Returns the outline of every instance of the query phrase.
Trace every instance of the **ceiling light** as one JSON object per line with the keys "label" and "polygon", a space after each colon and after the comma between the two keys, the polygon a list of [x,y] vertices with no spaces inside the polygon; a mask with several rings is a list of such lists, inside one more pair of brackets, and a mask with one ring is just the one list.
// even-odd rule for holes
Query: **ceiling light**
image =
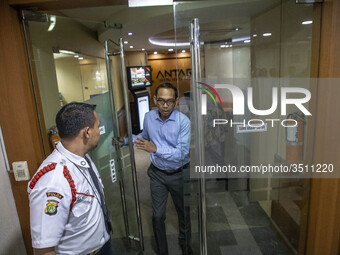
{"label": "ceiling light", "polygon": [[169,52],[175,51],[172,49],[168,49]]}
{"label": "ceiling light", "polygon": [[128,32],[128,35],[131,36],[132,36],[133,33],[132,32]]}
{"label": "ceiling light", "polygon": [[184,53],[187,51],[183,50],[180,52]]}
{"label": "ceiling light", "polygon": [[75,58],[79,58],[79,55],[74,55]]}
{"label": "ceiling light", "polygon": [[230,48],[234,46],[232,45],[230,45]]}
{"label": "ceiling light", "polygon": [[154,39],[150,38],[148,39],[151,44],[159,46],[171,47],[175,47],[178,46],[176,47],[190,46],[190,43],[188,42],[181,43],[168,41],[169,42],[165,41],[158,41]]}
{"label": "ceiling light", "polygon": [[157,55],[158,53],[156,50],[153,54]]}
{"label": "ceiling light", "polygon": [[271,33],[264,33],[263,36],[266,37],[271,36],[273,34]]}
{"label": "ceiling light", "polygon": [[238,31],[239,29],[240,28],[235,28],[235,31]]}
{"label": "ceiling light", "polygon": [[226,45],[226,48],[229,48],[229,45]]}
{"label": "ceiling light", "polygon": [[155,0],[129,0],[128,2],[128,6],[131,7],[139,7],[156,6],[173,5],[173,0],[161,0],[163,1]]}
{"label": "ceiling light", "polygon": [[124,44],[128,44],[128,41],[124,41]]}
{"label": "ceiling light", "polygon": [[220,48],[225,48],[227,46],[223,44],[224,45],[220,45]]}
{"label": "ceiling light", "polygon": [[145,51],[145,48],[142,48],[142,51]]}
{"label": "ceiling light", "polygon": [[78,60],[83,60],[84,58],[83,57],[79,57]]}
{"label": "ceiling light", "polygon": [[68,54],[70,54],[74,55],[75,53],[76,52],[65,50],[59,50],[59,53]]}
{"label": "ceiling light", "polygon": [[257,34],[253,34],[253,37],[257,37]]}
{"label": "ceiling light", "polygon": [[48,30],[48,31],[52,31],[54,28],[56,24],[56,16],[55,15],[51,15],[50,18],[50,24]]}
{"label": "ceiling light", "polygon": [[232,39],[232,42],[241,42],[245,40],[250,40],[250,37],[244,37],[240,38],[236,38]]}
{"label": "ceiling light", "polygon": [[302,24],[304,25],[308,25],[313,23],[313,21],[311,20],[307,20],[309,21],[303,21]]}
{"label": "ceiling light", "polygon": [[132,45],[128,47],[130,47],[132,50],[133,46]]}
{"label": "ceiling light", "polygon": [[244,40],[244,43],[250,43],[252,41],[250,40]]}

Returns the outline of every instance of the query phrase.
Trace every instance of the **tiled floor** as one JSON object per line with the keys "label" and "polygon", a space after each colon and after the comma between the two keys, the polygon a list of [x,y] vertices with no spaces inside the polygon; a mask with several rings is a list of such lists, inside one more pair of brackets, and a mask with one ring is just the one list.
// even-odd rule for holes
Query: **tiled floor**
{"label": "tiled floor", "polygon": [[[288,250],[277,237],[271,228],[269,218],[258,202],[249,202],[246,192],[229,192],[225,190],[225,185],[224,181],[210,181],[207,192],[207,224],[208,254],[214,255],[225,254],[231,255],[236,254],[246,255],[263,254],[267,255],[276,254],[289,254]],[[135,150],[137,173],[140,200],[142,221],[145,249],[143,254],[147,255],[155,255],[155,242],[153,237],[151,216],[152,212],[149,185],[149,178],[146,173],[147,168],[149,164],[149,158],[147,153]],[[133,241],[131,246],[123,237],[125,233],[121,208],[118,206],[110,210],[114,210],[113,215],[117,217],[114,223],[114,227],[116,232],[113,238],[114,249],[116,254],[141,254],[137,243]],[[177,215],[171,199],[168,199],[166,226],[168,237],[169,255],[181,255],[181,251],[177,241],[178,226]],[[190,198],[192,230],[192,245],[194,254],[199,254],[198,219],[197,200],[197,193],[193,191],[196,185],[191,184],[192,191]],[[125,187],[128,194],[127,199],[129,214],[129,223],[133,233],[130,233],[137,235],[137,229],[133,199],[131,186],[132,182],[126,177]],[[117,191],[114,199],[119,199]]]}

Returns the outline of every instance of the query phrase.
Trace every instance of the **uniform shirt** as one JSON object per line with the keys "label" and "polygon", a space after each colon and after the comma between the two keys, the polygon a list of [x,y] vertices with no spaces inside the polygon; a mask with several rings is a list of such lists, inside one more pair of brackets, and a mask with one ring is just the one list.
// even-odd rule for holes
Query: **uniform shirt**
{"label": "uniform shirt", "polygon": [[[162,170],[176,170],[189,162],[190,160],[188,156],[190,141],[190,121],[187,116],[176,110],[172,112],[168,119],[164,121],[160,118],[158,110],[153,110],[145,114],[143,126],[143,132],[136,136],[132,136],[134,141],[137,138],[142,138],[149,141],[157,147],[157,151],[155,153],[151,153],[150,158],[153,165]],[[125,140],[125,144],[129,141]]]}
{"label": "uniform shirt", "polygon": [[[100,198],[90,176],[88,170],[89,166],[84,158],[74,154],[65,149],[60,141],[50,156],[43,162],[35,176],[39,176],[39,172],[44,172],[44,167],[47,172],[36,181],[32,178],[28,185],[28,189],[30,204],[30,219],[33,248],[40,248],[55,247],[56,254],[88,254],[102,247],[109,239],[109,235],[106,230],[103,213],[99,202]],[[73,190],[75,196],[72,196],[70,184],[73,179],[75,190]],[[48,164],[57,163],[54,170],[49,170]],[[92,167],[99,179],[99,174],[91,159]],[[31,182],[35,183],[34,188],[30,188]],[[73,200],[73,206],[71,206]]]}

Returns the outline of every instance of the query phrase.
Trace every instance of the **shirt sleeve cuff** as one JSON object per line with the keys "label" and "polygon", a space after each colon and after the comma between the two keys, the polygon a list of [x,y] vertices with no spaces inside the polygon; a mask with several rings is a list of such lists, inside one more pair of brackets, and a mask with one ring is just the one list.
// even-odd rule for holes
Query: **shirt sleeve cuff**
{"label": "shirt sleeve cuff", "polygon": [[157,147],[156,152],[154,152],[155,157],[156,156],[161,157],[161,156],[163,153],[163,152],[162,148]]}
{"label": "shirt sleeve cuff", "polygon": [[56,240],[52,241],[36,241],[32,243],[32,247],[36,249],[48,248],[52,247],[56,247],[58,244],[60,240]]}
{"label": "shirt sleeve cuff", "polygon": [[125,137],[124,140],[124,145],[129,145],[129,141],[128,137]]}

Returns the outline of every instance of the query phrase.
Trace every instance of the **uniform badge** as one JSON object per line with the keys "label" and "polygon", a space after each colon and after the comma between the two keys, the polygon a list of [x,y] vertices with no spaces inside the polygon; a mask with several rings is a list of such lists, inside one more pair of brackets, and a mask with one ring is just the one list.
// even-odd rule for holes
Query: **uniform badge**
{"label": "uniform badge", "polygon": [[48,192],[46,193],[47,197],[49,197],[53,196],[59,198],[61,200],[63,197],[64,196],[56,192]]}
{"label": "uniform badge", "polygon": [[53,200],[47,200],[47,204],[45,210],[45,214],[49,215],[50,216],[55,215],[57,213],[58,203],[60,202]]}

